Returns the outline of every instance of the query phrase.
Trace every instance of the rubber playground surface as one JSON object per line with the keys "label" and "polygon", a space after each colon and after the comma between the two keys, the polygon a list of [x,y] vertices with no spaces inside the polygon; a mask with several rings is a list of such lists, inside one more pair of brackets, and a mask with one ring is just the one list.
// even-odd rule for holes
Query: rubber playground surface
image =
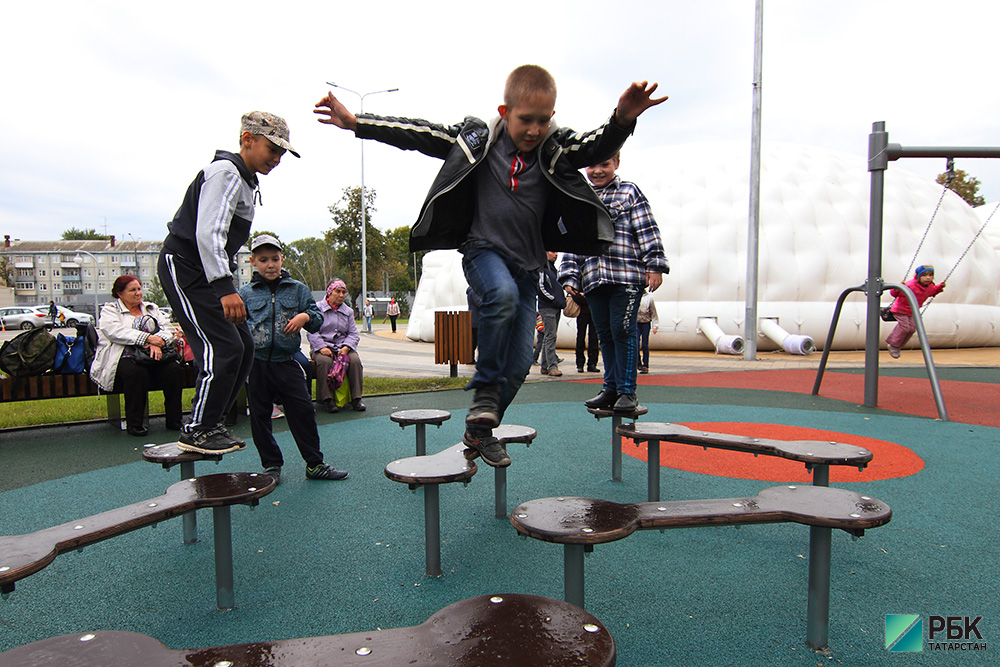
{"label": "rubber playground surface", "polygon": [[[641,375],[639,401],[650,410],[640,421],[674,422],[705,430],[775,438],[833,440],[861,445],[876,454],[867,470],[831,468],[831,485],[871,495],[893,507],[893,521],[857,539],[834,531],[828,651],[817,653],[805,647],[809,529],[792,524],[643,531],[586,555],[586,604],[615,636],[619,665],[940,665],[995,664],[1000,638],[1000,587],[996,573],[1000,541],[994,509],[1000,490],[997,444],[1000,433],[1000,368],[937,365],[950,421],[939,421],[922,368],[882,369],[878,409],[861,406],[863,377],[857,368],[827,371],[819,397],[810,394],[816,372],[810,368]],[[352,472],[345,482],[309,482],[283,419],[274,423],[286,461],[282,484],[255,509],[232,508],[236,609],[216,611],[210,513],[199,513],[200,542],[182,545],[180,520],[172,520],[60,556],[42,571],[18,582],[16,592],[0,603],[0,651],[52,636],[103,629],[142,632],[175,649],[366,631],[419,624],[450,603],[479,595],[511,592],[563,597],[562,547],[518,536],[507,519],[494,518],[493,470],[482,464],[470,484],[441,486],[442,577],[424,576],[423,495],[384,477],[386,463],[414,454],[414,428],[402,429],[387,416],[401,409],[434,408],[452,411],[454,418],[426,431],[429,452],[458,443],[469,395],[458,390],[368,398],[366,413],[318,414],[327,462]],[[179,475],[138,459],[142,442],[99,423],[0,433],[0,523],[3,535],[31,532],[160,495]],[[526,383],[504,421],[537,429],[533,445],[511,445],[507,510],[534,498],[575,495],[639,503],[646,498],[645,446],[624,442],[623,481],[611,481],[611,421],[594,419],[581,404],[597,390],[596,379],[567,375],[562,381]],[[804,466],[774,459],[663,443],[661,459],[661,500],[750,497],[771,486],[809,482]],[[897,652],[886,649],[886,616],[916,614],[922,623],[921,652]],[[976,626],[982,637],[962,641],[928,637],[936,616],[983,617]],[[198,463],[196,473],[260,470],[252,445],[218,464]],[[153,419],[150,442],[168,441],[161,419]],[[245,419],[235,431],[250,440]]]}

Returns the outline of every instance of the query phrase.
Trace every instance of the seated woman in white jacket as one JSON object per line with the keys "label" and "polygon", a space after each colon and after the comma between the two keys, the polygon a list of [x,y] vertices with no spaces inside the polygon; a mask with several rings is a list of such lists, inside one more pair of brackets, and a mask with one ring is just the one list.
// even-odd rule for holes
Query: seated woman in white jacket
{"label": "seated woman in white jacket", "polygon": [[163,389],[167,430],[180,430],[182,423],[181,397],[183,384],[183,375],[173,327],[155,304],[144,302],[141,282],[135,276],[123,275],[114,280],[112,295],[116,299],[102,305],[98,326],[98,345],[89,375],[106,392],[124,393],[127,431],[130,435],[145,436],[149,432],[144,423],[149,387],[153,381]]}

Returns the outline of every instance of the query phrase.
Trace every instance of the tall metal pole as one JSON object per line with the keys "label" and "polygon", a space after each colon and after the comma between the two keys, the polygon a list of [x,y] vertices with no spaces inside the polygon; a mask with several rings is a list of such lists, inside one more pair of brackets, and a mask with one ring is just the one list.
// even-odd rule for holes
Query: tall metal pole
{"label": "tall metal pole", "polygon": [[754,66],[754,82],[753,80],[750,192],[747,256],[747,280],[744,333],[744,360],[752,360],[756,359],[757,343],[758,261],[759,249],[760,174],[762,80],[762,60],[763,0],[756,0],[755,7]]}
{"label": "tall metal pole", "polygon": [[[361,147],[361,208],[362,212],[361,225],[362,260],[362,285],[361,304],[368,298],[367,289],[367,255],[366,232],[366,219],[367,221],[364,176],[364,143],[362,140]],[[370,95],[381,93],[389,93],[398,91],[398,88],[373,91],[361,93],[329,81],[328,80],[327,85],[352,93],[358,96],[360,101],[359,113],[363,113],[363,108],[364,98]]]}
{"label": "tall metal pole", "polygon": [[880,323],[879,308],[883,289],[882,266],[884,178],[889,159],[887,151],[888,135],[885,131],[885,121],[873,122],[872,132],[869,136],[868,170],[871,174],[869,225],[869,246],[868,269],[866,284],[866,326],[865,349],[864,406],[875,407],[878,403],[878,392]]}
{"label": "tall metal pole", "polygon": [[99,312],[97,272],[97,258],[89,252],[84,250],[77,250],[77,257],[79,257],[79,253],[85,254],[94,261],[94,279],[93,286],[94,292],[95,322],[95,326],[99,319]]}

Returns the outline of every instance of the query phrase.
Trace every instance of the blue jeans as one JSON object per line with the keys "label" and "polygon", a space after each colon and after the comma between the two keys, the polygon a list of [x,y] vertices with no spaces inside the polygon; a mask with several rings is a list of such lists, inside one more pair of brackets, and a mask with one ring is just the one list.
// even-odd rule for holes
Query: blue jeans
{"label": "blue jeans", "polygon": [[364,316],[364,319],[365,327],[368,333],[372,333],[372,317],[370,316]]}
{"label": "blue jeans", "polygon": [[637,285],[602,285],[586,293],[592,316],[597,332],[604,364],[604,390],[624,394],[633,394],[636,390],[637,362],[637,311],[643,288]]}
{"label": "blue jeans", "polygon": [[469,242],[462,247],[464,272],[468,283],[481,299],[478,329],[478,356],[475,374],[466,388],[471,389],[493,384],[500,384],[500,410],[502,414],[512,401],[530,370],[532,359],[532,346],[536,317],[538,272],[529,272],[506,258],[485,242]]}

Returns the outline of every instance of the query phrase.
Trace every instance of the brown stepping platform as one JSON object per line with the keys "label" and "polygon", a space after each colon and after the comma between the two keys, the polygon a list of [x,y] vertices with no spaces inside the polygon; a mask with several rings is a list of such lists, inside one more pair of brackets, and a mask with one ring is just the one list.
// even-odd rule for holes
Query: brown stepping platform
{"label": "brown stepping platform", "polygon": [[440,508],[439,485],[456,482],[467,483],[478,471],[475,461],[467,459],[464,453],[467,448],[461,442],[433,455],[409,457],[391,462],[385,468],[384,473],[390,480],[407,484],[412,491],[422,486],[424,498],[425,540],[425,573],[430,576],[440,576],[442,572],[440,562]]}
{"label": "brown stepping platform", "polygon": [[[207,454],[180,450],[178,441],[156,445],[152,444],[144,446],[141,456],[143,460],[161,465],[165,471],[176,465],[180,466],[180,480],[195,478],[195,463],[199,461],[213,461],[217,464],[222,461],[224,454]],[[182,541],[188,544],[198,542],[196,512],[193,510],[182,514]]]}
{"label": "brown stepping platform", "polygon": [[612,451],[612,481],[622,481],[622,441],[618,429],[622,424],[622,418],[629,418],[635,420],[648,413],[648,407],[638,404],[634,410],[626,412],[615,411],[609,408],[587,408],[588,412],[594,415],[596,419],[612,418],[612,433],[611,437]]}
{"label": "brown stepping platform", "polygon": [[390,420],[399,424],[402,429],[411,424],[416,426],[416,456],[422,456],[426,454],[426,425],[431,424],[440,427],[443,422],[451,418],[451,413],[445,410],[429,409],[414,409],[398,411],[390,414]]}
{"label": "brown stepping platform", "polygon": [[831,529],[842,529],[860,538],[866,529],[882,526],[891,520],[892,510],[879,500],[850,491],[819,486],[790,486],[766,488],[754,497],[623,504],[597,499],[573,497],[547,498],[529,501],[515,508],[511,514],[511,523],[520,534],[540,540],[564,545],[564,572],[565,600],[583,608],[584,602],[584,552],[592,550],[595,545],[623,539],[640,530],[792,522],[811,526],[809,564],[809,591],[807,617],[807,644],[818,650],[827,646],[829,607]]}
{"label": "brown stepping platform", "polygon": [[616,663],[615,641],[600,621],[583,610],[564,602],[534,595],[507,594],[472,598],[449,605],[418,626],[302,639],[291,639],[195,649],[171,650],[155,639],[144,634],[116,631],[71,634],[36,642],[0,654],[0,667],[31,667],[72,665],[76,667],[175,667],[181,665],[204,667],[264,665],[271,667],[315,667],[334,665],[341,667],[395,667],[406,664],[415,667],[508,667],[529,664],[551,667],[613,667]]}
{"label": "brown stepping platform", "polygon": [[827,441],[787,441],[693,430],[682,425],[668,423],[648,422],[621,425],[617,427],[617,433],[638,443],[647,442],[648,491],[647,500],[651,502],[659,500],[660,458],[660,441],[733,451],[783,458],[804,463],[807,469],[812,471],[814,484],[820,486],[829,486],[829,465],[855,466],[862,470],[874,459],[872,452],[856,445]]}
{"label": "brown stepping platform", "polygon": [[[164,495],[82,519],[23,535],[0,536],[0,592],[12,593],[16,582],[45,568],[59,555],[169,519],[189,511],[205,508],[215,508],[215,534],[217,591],[220,595],[219,608],[231,608],[232,585],[231,530],[229,507],[235,504],[257,505],[260,498],[270,493],[275,487],[274,479],[254,473],[223,473],[181,481],[170,486]],[[220,550],[228,555],[228,563],[220,562]]]}

